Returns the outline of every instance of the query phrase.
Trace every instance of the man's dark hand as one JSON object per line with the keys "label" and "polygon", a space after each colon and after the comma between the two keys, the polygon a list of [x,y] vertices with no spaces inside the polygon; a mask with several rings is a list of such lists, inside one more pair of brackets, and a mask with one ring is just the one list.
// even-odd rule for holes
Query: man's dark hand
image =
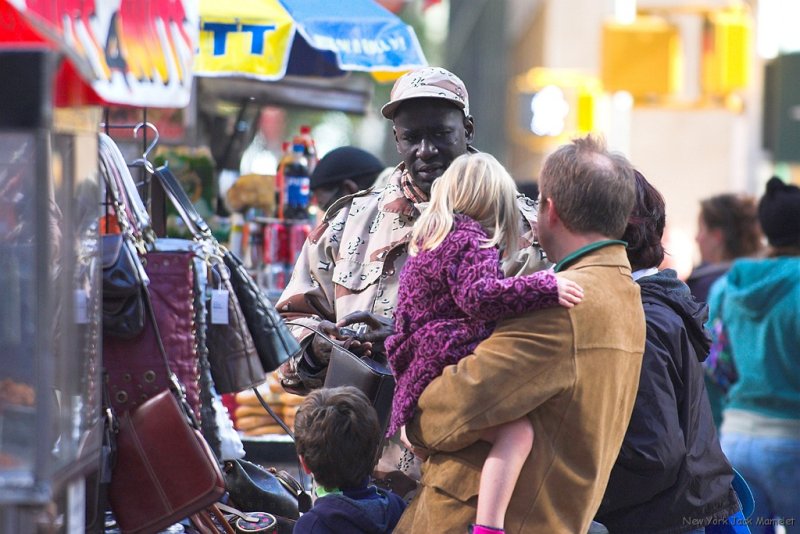
{"label": "man's dark hand", "polygon": [[331,321],[323,320],[318,324],[317,328],[326,335],[328,339],[318,335],[315,335],[311,345],[311,351],[316,362],[320,367],[324,367],[328,365],[332,348],[331,342],[338,344],[358,355],[366,356],[370,356],[372,352],[372,343],[366,341],[359,335],[349,335],[347,331],[343,332]]}
{"label": "man's dark hand", "polygon": [[371,343],[373,351],[384,353],[383,344],[386,338],[394,333],[394,323],[393,319],[387,317],[376,315],[366,311],[358,311],[347,315],[336,323],[337,327],[342,328],[359,323],[366,325],[368,330],[359,334],[358,338],[361,342]]}
{"label": "man's dark hand", "polygon": [[[330,359],[331,347],[331,343],[324,337],[315,334],[310,347],[313,358],[318,366],[322,367],[326,367]],[[335,342],[338,338],[338,328],[332,321],[322,320],[316,327],[329,338]]]}

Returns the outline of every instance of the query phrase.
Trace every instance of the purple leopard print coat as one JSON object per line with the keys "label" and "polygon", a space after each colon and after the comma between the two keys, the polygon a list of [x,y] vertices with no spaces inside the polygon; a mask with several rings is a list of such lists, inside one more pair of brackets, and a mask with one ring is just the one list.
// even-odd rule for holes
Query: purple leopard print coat
{"label": "purple leopard print coat", "polygon": [[551,271],[540,271],[530,275],[505,279],[501,269],[498,250],[494,248],[479,248],[488,235],[478,223],[464,215],[456,215],[454,228],[441,244],[433,250],[421,251],[417,256],[409,258],[401,273],[395,322],[395,333],[386,340],[385,347],[397,384],[393,400],[392,413],[386,435],[391,436],[412,417],[417,402],[425,387],[442,372],[445,366],[456,363],[490,335],[497,320],[524,312],[558,305],[557,279]]}

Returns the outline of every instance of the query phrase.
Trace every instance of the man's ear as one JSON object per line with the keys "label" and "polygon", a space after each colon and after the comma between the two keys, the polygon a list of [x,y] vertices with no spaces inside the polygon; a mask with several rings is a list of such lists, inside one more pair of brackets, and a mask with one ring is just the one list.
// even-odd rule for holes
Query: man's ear
{"label": "man's ear", "polygon": [[303,471],[307,474],[312,474],[311,471],[306,464],[303,456],[302,455],[298,455],[299,461],[302,467]]}
{"label": "man's ear", "polygon": [[397,135],[396,127],[394,126],[393,125],[392,130],[396,145],[396,149],[401,155],[402,153]]}
{"label": "man's ear", "polygon": [[345,179],[342,183],[341,187],[343,192],[343,194],[347,195],[356,193],[360,190],[359,185],[354,181],[349,179]]}
{"label": "man's ear", "polygon": [[548,219],[548,223],[553,224],[560,221],[560,217],[556,208],[551,198],[548,197],[541,200],[546,204],[545,214]]}
{"label": "man's ear", "polygon": [[474,140],[475,133],[475,129],[473,117],[470,115],[464,117],[465,137],[466,141],[468,145],[471,145]]}

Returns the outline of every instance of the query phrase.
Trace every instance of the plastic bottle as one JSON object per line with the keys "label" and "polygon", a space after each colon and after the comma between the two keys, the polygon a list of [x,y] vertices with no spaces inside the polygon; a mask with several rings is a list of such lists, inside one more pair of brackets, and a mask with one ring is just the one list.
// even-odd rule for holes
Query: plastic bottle
{"label": "plastic bottle", "polygon": [[292,157],[291,149],[292,145],[287,141],[282,142],[282,148],[281,157],[277,168],[275,181],[276,201],[276,216],[283,219],[285,206],[284,207],[285,175],[285,166],[291,161]]}
{"label": "plastic bottle", "polygon": [[311,134],[311,127],[308,125],[302,125],[300,128],[300,140],[304,147],[304,152],[308,162],[309,175],[312,173],[318,161],[317,152],[315,142]]}
{"label": "plastic bottle", "polygon": [[310,182],[308,166],[304,145],[300,143],[293,144],[291,161],[284,168],[285,191],[284,202],[285,206],[284,211],[284,217],[288,219],[307,219],[309,215],[308,210],[310,195]]}

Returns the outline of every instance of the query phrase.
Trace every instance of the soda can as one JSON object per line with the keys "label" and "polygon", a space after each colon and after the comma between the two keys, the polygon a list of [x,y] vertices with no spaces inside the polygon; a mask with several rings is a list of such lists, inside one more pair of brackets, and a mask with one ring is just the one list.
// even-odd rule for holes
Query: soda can
{"label": "soda can", "polygon": [[262,263],[269,264],[278,261],[278,257],[279,239],[277,227],[278,223],[270,221],[265,223],[262,230]]}
{"label": "soda can", "polygon": [[303,246],[311,230],[310,224],[304,222],[302,223],[292,223],[289,232],[289,253],[290,261],[289,263],[294,264],[299,256]]}
{"label": "soda can", "polygon": [[284,221],[276,223],[277,228],[276,232],[277,240],[276,257],[274,261],[282,263],[293,263],[290,252],[290,239],[288,225]]}

